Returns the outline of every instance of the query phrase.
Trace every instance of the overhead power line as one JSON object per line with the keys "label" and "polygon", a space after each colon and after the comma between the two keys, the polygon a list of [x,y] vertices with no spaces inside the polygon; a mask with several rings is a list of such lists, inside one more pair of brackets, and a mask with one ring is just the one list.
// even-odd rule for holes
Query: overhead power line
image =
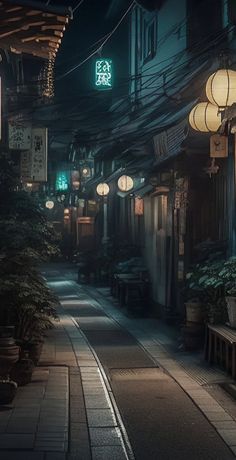
{"label": "overhead power line", "polygon": [[86,58],[75,66],[70,69],[59,77],[58,76],[58,80],[59,80],[65,77],[70,74],[78,68],[82,66],[84,64],[100,51],[101,51],[103,47],[115,32],[123,21],[127,15],[133,7],[135,3],[135,1],[132,1],[132,2],[126,11],[113,29],[99,46]]}

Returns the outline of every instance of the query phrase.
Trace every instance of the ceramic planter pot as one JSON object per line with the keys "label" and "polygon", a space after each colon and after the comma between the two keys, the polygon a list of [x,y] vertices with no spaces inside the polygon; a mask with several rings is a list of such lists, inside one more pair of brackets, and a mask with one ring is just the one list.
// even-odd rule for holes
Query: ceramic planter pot
{"label": "ceramic planter pot", "polygon": [[27,384],[31,382],[33,370],[34,368],[34,364],[32,360],[27,358],[23,358],[16,362],[13,366],[10,373],[10,377],[13,381],[17,383],[18,386],[22,386]]}
{"label": "ceramic planter pot", "polygon": [[17,386],[16,382],[9,380],[0,380],[0,405],[5,405],[10,404],[13,400],[16,394],[17,390]]}
{"label": "ceramic planter pot", "polygon": [[228,314],[230,326],[234,328],[236,328],[236,297],[228,296],[224,298],[226,301]]}
{"label": "ceramic planter pot", "polygon": [[14,330],[14,327],[13,330],[9,328],[1,328],[0,333],[0,375],[2,378],[6,378],[15,362],[17,362],[19,358],[19,347],[20,346],[16,345],[14,338],[11,335]]}

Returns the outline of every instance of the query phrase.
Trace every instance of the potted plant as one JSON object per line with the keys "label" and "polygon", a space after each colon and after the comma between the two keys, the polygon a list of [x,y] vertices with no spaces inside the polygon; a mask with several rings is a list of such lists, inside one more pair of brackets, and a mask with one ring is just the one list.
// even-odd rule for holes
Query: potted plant
{"label": "potted plant", "polygon": [[212,260],[208,260],[201,264],[196,264],[191,272],[186,275],[186,282],[187,290],[191,290],[206,307],[207,317],[207,321],[211,323],[220,323],[224,324],[227,320],[229,315],[230,324],[234,327],[236,327],[236,304],[235,300],[236,294],[236,257],[232,257],[227,259]]}

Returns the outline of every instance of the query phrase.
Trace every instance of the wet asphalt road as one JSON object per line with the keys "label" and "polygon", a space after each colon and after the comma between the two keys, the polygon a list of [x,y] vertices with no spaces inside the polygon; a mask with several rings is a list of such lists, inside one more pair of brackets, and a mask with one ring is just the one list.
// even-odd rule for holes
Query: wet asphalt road
{"label": "wet asphalt road", "polygon": [[[67,306],[63,301],[63,306],[68,314],[74,317],[99,358],[109,380],[130,441],[136,460],[234,460],[234,456],[215,430],[192,401],[172,378],[156,367],[151,359],[133,337],[105,314],[105,312],[93,304],[93,300],[88,297],[79,286],[72,282],[66,288],[59,284],[54,285],[58,296],[71,292],[73,296]],[[53,272],[48,271],[48,279],[52,280],[63,279],[63,270],[56,272],[55,267]]]}

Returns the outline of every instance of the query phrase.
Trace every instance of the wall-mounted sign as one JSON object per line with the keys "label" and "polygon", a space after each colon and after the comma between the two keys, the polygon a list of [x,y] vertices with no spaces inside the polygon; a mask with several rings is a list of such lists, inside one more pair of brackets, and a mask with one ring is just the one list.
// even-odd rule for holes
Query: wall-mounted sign
{"label": "wall-mounted sign", "polygon": [[103,58],[99,58],[101,59],[96,59],[95,64],[95,87],[98,89],[112,89],[113,83],[113,64],[111,59]]}
{"label": "wall-mounted sign", "polygon": [[215,134],[210,137],[210,157],[213,158],[221,158],[228,157],[228,137],[226,136],[221,135],[217,134]]}
{"label": "wall-mounted sign", "polygon": [[9,149],[20,150],[29,150],[31,147],[31,142],[32,130],[31,125],[26,123],[19,117],[15,117],[11,119],[10,119],[8,123],[8,131],[9,145]]}
{"label": "wall-mounted sign", "polygon": [[68,190],[69,186],[69,172],[67,171],[58,171],[56,177],[56,182],[55,187],[56,191],[64,191]]}
{"label": "wall-mounted sign", "polygon": [[32,171],[31,169],[32,180],[35,182],[47,182],[47,157],[48,143],[47,128],[32,128],[32,148],[31,146],[32,153]]}
{"label": "wall-mounted sign", "polygon": [[144,202],[142,198],[136,197],[135,198],[135,214],[136,216],[140,216],[144,214]]}
{"label": "wall-mounted sign", "polygon": [[30,149],[21,151],[21,178],[22,182],[47,182],[47,128],[32,128],[31,131],[31,140]]}

